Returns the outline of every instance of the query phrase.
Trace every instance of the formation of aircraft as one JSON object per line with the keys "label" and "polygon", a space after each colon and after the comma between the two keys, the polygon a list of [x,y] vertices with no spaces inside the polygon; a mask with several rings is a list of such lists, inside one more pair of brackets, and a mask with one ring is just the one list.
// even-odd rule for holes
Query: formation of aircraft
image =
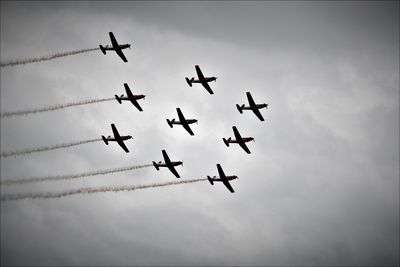
{"label": "formation of aircraft", "polygon": [[122,96],[115,95],[116,100],[120,103],[118,104],[122,104],[122,101],[127,100],[131,101],[131,102],[139,111],[143,111],[137,100],[141,99],[145,99],[145,95],[133,95],[127,83],[124,83],[124,85],[126,93],[127,96],[121,95]]}
{"label": "formation of aircraft", "polygon": [[219,178],[215,176],[212,177],[208,176],[207,177],[212,186],[216,181],[221,182],[226,186],[231,193],[234,193],[234,189],[232,187],[229,182],[231,180],[238,179],[238,177],[234,175],[232,176],[226,176],[220,164],[216,164],[219,175]]}
{"label": "formation of aircraft", "polygon": [[252,137],[242,137],[236,127],[237,126],[233,126],[232,128],[236,139],[232,139],[230,136],[228,139],[222,138],[226,146],[229,147],[229,144],[232,143],[236,143],[240,145],[243,149],[244,150],[249,154],[251,153],[245,143],[250,141],[254,141],[256,140]]}
{"label": "formation of aircraft", "polygon": [[177,121],[173,118],[172,120],[166,119],[169,126],[170,126],[172,129],[174,124],[181,125],[182,125],[189,134],[193,136],[194,134],[189,125],[190,124],[199,122],[195,119],[185,119],[185,118],[180,108],[177,108],[178,117],[179,121]]}
{"label": "formation of aircraft", "polygon": [[109,32],[109,34],[111,42],[111,46],[107,45],[105,46],[99,45],[100,49],[105,56],[107,50],[114,50],[120,57],[124,62],[128,62],[128,61],[122,51],[124,49],[129,48],[130,50],[131,45],[129,44],[118,44],[118,43],[112,32]]}
{"label": "formation of aircraft", "polygon": [[106,137],[102,135],[102,138],[105,144],[108,145],[108,142],[113,141],[117,142],[126,153],[130,152],[124,143],[124,140],[133,139],[133,137],[129,135],[123,136],[120,135],[116,128],[114,124],[111,124],[111,126],[113,133],[114,137],[108,136],[106,139]]}
{"label": "formation of aircraft", "polygon": [[[197,79],[185,77],[186,81],[191,88],[194,83],[200,83],[210,94],[214,94],[208,82],[216,81],[217,77],[205,77],[198,64],[194,66],[197,74]],[[264,103],[260,104],[256,104],[250,92],[246,92],[248,102],[249,106],[236,104],[238,111],[242,114],[244,110],[252,110],[255,115],[262,121],[265,121],[262,115],[259,110],[263,108],[268,108],[268,104]],[[224,143],[228,148],[231,143],[238,143],[247,154],[252,154],[246,144],[248,141],[255,141],[253,137],[242,137],[239,132],[236,126],[232,126],[235,138],[222,138]],[[176,108],[178,116],[178,119],[166,119],[169,126],[172,128],[174,124],[183,126],[183,127],[191,136],[195,135],[189,125],[199,121],[196,119],[186,119],[183,114],[180,108]],[[181,178],[175,168],[176,166],[183,165],[183,161],[171,161],[166,151],[162,150],[164,162],[160,161],[158,162],[153,161],[153,164],[157,171],[159,171],[161,167],[166,167],[173,173],[176,178]],[[214,182],[222,182],[231,193],[235,192],[229,181],[239,178],[235,175],[226,176],[220,164],[216,164],[219,176],[207,177],[208,181],[214,186]],[[126,82],[124,84],[126,95],[115,95],[115,99],[122,105],[122,101],[130,101],[139,111],[143,111],[142,107],[139,105],[138,100],[145,98],[145,95],[134,95]],[[124,62],[128,61],[122,51],[123,49],[130,48],[131,44],[118,44],[112,32],[109,32],[111,42],[111,46],[108,45],[104,46],[100,45],[101,50],[105,55],[107,50],[113,50],[119,55]],[[124,151],[128,153],[129,151],[124,142],[126,140],[134,138],[131,135],[121,136],[113,123],[111,125],[114,137],[110,136],[106,137],[104,136],[101,137],[107,146],[109,142],[114,141],[118,143]]]}
{"label": "formation of aircraft", "polygon": [[269,105],[265,103],[261,104],[256,104],[251,95],[250,92],[246,92],[247,97],[249,105],[250,106],[245,106],[245,104],[242,105],[236,104],[236,106],[238,110],[242,115],[244,109],[245,110],[252,110],[257,117],[262,121],[264,121],[264,119],[259,110],[260,109],[269,107],[267,106]]}
{"label": "formation of aircraft", "polygon": [[177,178],[181,178],[175,168],[175,166],[183,165],[183,162],[181,161],[171,161],[168,156],[165,150],[162,150],[162,154],[164,159],[164,163],[163,164],[161,160],[157,163],[153,161],[153,164],[155,168],[159,171],[159,168],[162,167],[167,167]]}
{"label": "formation of aircraft", "polygon": [[205,77],[202,72],[199,66],[195,64],[195,68],[197,73],[198,78],[197,80],[193,77],[190,79],[186,77],[185,78],[190,87],[192,87],[192,84],[195,83],[201,83],[206,90],[211,94],[214,94],[208,83],[212,81],[216,81],[217,77]]}

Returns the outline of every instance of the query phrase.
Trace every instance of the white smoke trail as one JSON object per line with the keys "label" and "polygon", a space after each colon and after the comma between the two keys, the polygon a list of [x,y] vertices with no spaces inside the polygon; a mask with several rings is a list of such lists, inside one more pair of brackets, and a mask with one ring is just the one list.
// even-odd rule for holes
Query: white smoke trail
{"label": "white smoke trail", "polygon": [[185,180],[157,183],[142,185],[134,185],[114,186],[110,186],[90,188],[83,188],[61,192],[55,193],[48,192],[40,193],[21,193],[5,195],[1,196],[1,201],[17,200],[24,199],[42,199],[59,198],[73,195],[82,194],[88,194],[104,192],[134,191],[135,190],[152,188],[169,186],[183,184],[193,183],[207,180],[207,178],[198,178],[200,179]]}
{"label": "white smoke trail", "polygon": [[137,165],[118,168],[102,170],[97,171],[87,172],[77,174],[63,175],[40,177],[19,178],[7,179],[3,181],[1,181],[1,185],[8,185],[21,184],[35,182],[41,182],[50,181],[65,180],[76,179],[90,176],[103,175],[119,172],[127,171],[131,170],[144,168],[153,166],[152,164],[148,164],[146,165]]}
{"label": "white smoke trail", "polygon": [[56,105],[42,108],[38,108],[25,110],[9,112],[3,112],[0,117],[3,118],[14,116],[19,116],[38,113],[42,112],[46,112],[53,111],[66,108],[75,106],[84,105],[102,102],[114,100],[115,98],[111,97],[113,98],[105,98],[88,100],[63,104]]}
{"label": "white smoke trail", "polygon": [[31,63],[32,63],[51,60],[57,58],[62,57],[79,54],[88,52],[93,51],[99,50],[101,48],[89,48],[91,49],[86,49],[71,51],[62,53],[58,53],[51,55],[43,56],[35,58],[25,59],[6,62],[2,62],[0,65],[2,67],[6,67]]}
{"label": "white smoke trail", "polygon": [[55,145],[42,147],[30,149],[27,149],[16,151],[1,152],[1,157],[5,157],[16,156],[34,153],[38,152],[42,152],[50,150],[54,150],[57,149],[70,147],[84,144],[94,142],[100,141],[103,139],[100,138],[96,139],[92,139],[75,142]]}

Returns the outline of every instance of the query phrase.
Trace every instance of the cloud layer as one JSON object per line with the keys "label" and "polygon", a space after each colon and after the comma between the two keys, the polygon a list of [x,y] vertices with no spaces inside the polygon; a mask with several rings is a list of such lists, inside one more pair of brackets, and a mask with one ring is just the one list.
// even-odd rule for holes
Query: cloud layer
{"label": "cloud layer", "polygon": [[[221,184],[197,183],[181,187],[167,187],[128,193],[83,195],[53,200],[6,201],[1,204],[1,265],[332,265],[399,265],[399,32],[398,2],[262,2],[178,2],[174,3],[146,2],[49,3],[1,2],[1,61],[32,57],[109,43],[108,32],[112,30],[120,43],[132,43],[132,50],[125,53],[129,62],[124,64],[116,54],[90,53],[1,69],[1,112],[73,102],[77,99],[107,98],[124,92],[123,83],[128,83],[133,92],[147,95],[141,113],[129,104],[120,105],[114,101],[1,120],[1,151],[12,151],[108,135],[111,123],[115,123],[121,133],[134,135],[128,155],[117,146],[106,146],[101,142],[14,158],[1,158],[1,179],[8,177],[50,176],[141,164],[162,159],[161,150],[166,149],[172,160],[182,160],[185,166],[179,169],[182,180],[217,175],[216,163],[220,163],[227,175],[236,175],[240,178],[231,182],[236,192],[232,194]],[[88,187],[133,185],[175,181],[174,176],[166,169],[143,168],[132,173],[109,174],[95,179],[82,179],[53,183],[36,183],[15,187],[2,187],[1,194],[69,191]],[[252,154],[248,155],[238,146],[225,147],[221,137],[231,136],[234,124],[246,136],[253,136],[257,140],[249,145]],[[188,87],[184,78],[195,76],[194,65],[200,65],[205,74],[219,78],[211,85],[215,94],[211,96],[200,86]],[[169,128],[165,119],[175,116],[177,106],[185,111],[185,117],[199,119],[192,137],[181,127]],[[269,104],[268,110],[261,110],[266,122],[261,122],[250,112],[239,114],[234,104],[246,104],[246,91],[251,92],[256,102]]]}

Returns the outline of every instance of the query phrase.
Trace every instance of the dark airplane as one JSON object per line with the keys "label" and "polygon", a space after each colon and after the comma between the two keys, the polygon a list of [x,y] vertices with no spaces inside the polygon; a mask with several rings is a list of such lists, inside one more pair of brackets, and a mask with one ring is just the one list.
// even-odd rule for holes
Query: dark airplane
{"label": "dark airplane", "polygon": [[234,191],[229,182],[231,180],[238,179],[238,177],[236,176],[226,176],[223,171],[221,166],[219,165],[221,164],[217,164],[217,167],[219,174],[220,177],[218,178],[215,176],[212,177],[208,176],[207,177],[210,183],[213,185],[215,181],[219,181],[223,183],[230,191],[232,193],[234,193]]}
{"label": "dark airplane", "polygon": [[130,49],[131,44],[125,44],[119,45],[114,36],[112,32],[109,32],[109,34],[111,41],[112,46],[107,45],[105,46],[99,45],[101,50],[105,56],[106,52],[106,50],[114,50],[121,58],[124,62],[128,62],[122,51],[122,49],[128,48]]}
{"label": "dark airplane", "polygon": [[118,132],[114,124],[111,124],[112,129],[114,136],[114,138],[110,136],[107,137],[107,138],[104,136],[101,137],[107,146],[109,141],[114,141],[118,143],[122,148],[123,149],[128,153],[129,151],[127,147],[126,146],[123,141],[125,140],[132,139],[133,137],[129,135],[125,136],[121,136]]}
{"label": "dark airplane", "polygon": [[181,165],[183,166],[183,162],[181,161],[171,161],[168,156],[165,150],[162,150],[162,152],[164,159],[164,163],[163,163],[160,161],[157,163],[153,161],[153,164],[154,166],[157,170],[158,171],[160,167],[168,167],[171,172],[178,178],[180,178],[180,177],[175,168],[173,167]]}
{"label": "dark airplane", "polygon": [[197,65],[195,65],[196,73],[197,71],[198,80],[194,80],[196,79],[193,77],[190,79],[186,77],[187,78],[185,78],[190,87],[192,87],[192,84],[195,83],[201,83],[206,90],[211,94],[213,94],[213,92],[208,83],[208,82],[215,81],[216,81],[217,77],[204,77],[203,73],[201,71],[199,66]]}
{"label": "dark airplane", "polygon": [[145,95],[133,95],[127,83],[124,83],[124,85],[127,96],[121,95],[122,96],[115,95],[116,100],[117,100],[121,105],[123,100],[129,100],[139,111],[143,111],[138,102],[136,101],[140,99],[145,99]]}
{"label": "dark airplane", "polygon": [[245,106],[245,104],[241,105],[237,104],[236,105],[237,108],[242,115],[244,109],[245,110],[252,110],[257,117],[262,121],[264,121],[264,119],[259,110],[259,109],[268,107],[268,104],[265,103],[261,104],[256,104],[251,95],[250,92],[246,92],[247,98],[248,98],[249,106]]}
{"label": "dark airplane", "polygon": [[175,124],[182,125],[187,131],[190,135],[194,135],[194,134],[189,126],[189,124],[195,123],[199,122],[195,119],[185,119],[182,112],[181,112],[180,108],[177,108],[178,118],[179,116],[179,121],[177,121],[174,119],[171,120],[167,119],[166,119],[168,124],[172,129],[174,123]]}
{"label": "dark airplane", "polygon": [[236,140],[232,140],[230,136],[228,139],[222,138],[225,144],[229,147],[229,143],[237,143],[249,154],[251,153],[245,143],[250,141],[254,141],[254,138],[252,137],[241,137],[238,130],[237,130],[236,126],[232,126]]}

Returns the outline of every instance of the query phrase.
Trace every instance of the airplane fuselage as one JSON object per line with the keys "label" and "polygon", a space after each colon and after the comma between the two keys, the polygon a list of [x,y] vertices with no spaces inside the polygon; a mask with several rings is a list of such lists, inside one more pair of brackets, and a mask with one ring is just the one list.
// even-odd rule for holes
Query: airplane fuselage
{"label": "airplane fuselage", "polygon": [[216,176],[208,178],[211,179],[213,181],[222,181],[226,180],[230,181],[231,180],[238,179],[238,177],[236,176],[225,176],[225,179],[222,179],[218,177],[218,178]]}
{"label": "airplane fuselage", "polygon": [[[187,119],[185,120],[187,124],[190,124],[197,123],[198,120],[194,119]],[[171,122],[171,124],[176,124],[181,125],[184,124],[180,121],[176,121],[174,118]]]}
{"label": "airplane fuselage", "polygon": [[[128,48],[132,45],[128,44],[123,44],[119,45],[119,47],[121,50],[124,49]],[[105,47],[104,45],[104,50],[115,50],[115,48],[113,46],[107,45]]]}
{"label": "airplane fuselage", "polygon": [[211,77],[205,77],[204,80],[197,79],[197,80],[193,78],[191,79],[194,79],[190,82],[195,83],[209,82],[216,81],[217,77],[213,77],[215,76]]}
{"label": "airplane fuselage", "polygon": [[[242,139],[245,143],[250,141],[254,141],[254,138],[252,137],[243,137]],[[232,140],[228,140],[227,142],[232,143],[239,143],[239,141],[234,139],[230,139]]]}
{"label": "airplane fuselage", "polygon": [[[172,166],[175,166],[173,167],[181,165],[184,163],[181,161],[173,161],[171,162]],[[161,160],[158,164],[157,162],[158,167],[168,167],[170,166],[165,163],[162,163]]]}
{"label": "airplane fuselage", "polygon": [[[126,140],[130,139],[133,137],[129,135],[126,136],[121,136],[121,138],[123,141]],[[107,141],[116,141],[118,140],[110,136],[108,136],[107,139]]]}
{"label": "airplane fuselage", "polygon": [[[135,100],[144,99],[145,97],[145,95],[133,95],[133,97]],[[123,95],[121,95],[120,99],[123,100],[129,100],[131,99],[127,96]]]}
{"label": "airplane fuselage", "polygon": [[[262,104],[256,104],[255,108],[258,109],[267,108],[268,106],[268,104],[264,103]],[[245,106],[241,109],[246,110],[251,110],[254,108],[251,106]]]}

